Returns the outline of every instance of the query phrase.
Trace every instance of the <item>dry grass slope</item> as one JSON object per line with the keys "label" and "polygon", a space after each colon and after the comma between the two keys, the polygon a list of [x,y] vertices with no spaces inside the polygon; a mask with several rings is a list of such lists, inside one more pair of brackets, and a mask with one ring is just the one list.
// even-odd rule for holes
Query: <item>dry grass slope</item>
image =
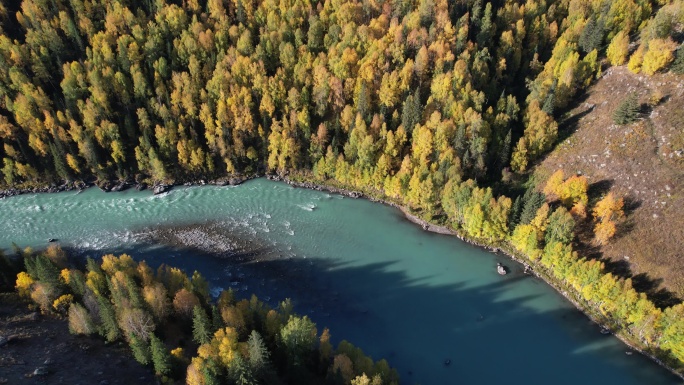
{"label": "dry grass slope", "polygon": [[[609,68],[578,104],[561,119],[561,142],[538,166],[535,172],[537,179],[544,182],[554,170],[563,169],[566,174],[581,173],[589,179],[591,200],[595,201],[609,191],[625,197],[627,218],[621,225],[615,239],[606,246],[588,248],[583,251],[595,253],[610,262],[611,269],[633,277],[636,285],[653,293],[667,291],[673,292],[680,298],[684,298],[684,76],[669,73],[650,76],[632,74],[625,66]],[[612,114],[618,106],[631,92],[635,92],[643,106],[636,122],[621,127],[613,123]],[[580,238],[586,244],[591,242],[586,232]]]}

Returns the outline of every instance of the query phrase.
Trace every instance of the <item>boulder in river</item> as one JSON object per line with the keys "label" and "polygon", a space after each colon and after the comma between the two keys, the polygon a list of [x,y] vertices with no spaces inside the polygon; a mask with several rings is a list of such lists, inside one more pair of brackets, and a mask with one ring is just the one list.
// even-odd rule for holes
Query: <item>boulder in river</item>
{"label": "boulder in river", "polygon": [[162,184],[158,184],[154,186],[153,193],[155,195],[161,194],[170,190],[172,186],[168,185]]}
{"label": "boulder in river", "polygon": [[497,273],[501,275],[506,275],[507,273],[507,268],[503,265],[501,263],[497,263]]}

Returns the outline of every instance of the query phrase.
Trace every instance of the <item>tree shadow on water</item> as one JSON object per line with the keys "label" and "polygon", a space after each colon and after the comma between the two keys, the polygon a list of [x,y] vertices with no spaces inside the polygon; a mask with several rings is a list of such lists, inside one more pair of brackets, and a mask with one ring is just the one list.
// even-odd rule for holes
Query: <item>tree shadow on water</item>
{"label": "tree shadow on water", "polygon": [[[192,249],[146,244],[103,251],[85,250],[80,255],[99,256],[106,252],[117,254],[127,253],[139,260],[145,260],[154,268],[163,263],[182,268],[188,273],[198,269],[214,287],[233,288],[239,297],[248,297],[253,293],[273,307],[286,298],[291,298],[297,312],[308,316],[317,323],[319,332],[329,326],[335,343],[345,339],[360,347],[375,359],[385,358],[398,370],[404,384],[512,384],[551,383],[555,384],[608,383],[633,384],[650,383],[675,384],[677,379],[639,355],[625,356],[625,347],[609,336],[602,336],[584,315],[568,305],[559,305],[547,297],[555,295],[527,282],[537,279],[525,276],[515,270],[509,275],[484,283],[468,279],[457,282],[438,270],[419,277],[404,271],[397,260],[362,264],[309,256],[285,257],[271,247],[256,248],[248,252],[219,257]],[[424,256],[426,265],[431,261]]]}

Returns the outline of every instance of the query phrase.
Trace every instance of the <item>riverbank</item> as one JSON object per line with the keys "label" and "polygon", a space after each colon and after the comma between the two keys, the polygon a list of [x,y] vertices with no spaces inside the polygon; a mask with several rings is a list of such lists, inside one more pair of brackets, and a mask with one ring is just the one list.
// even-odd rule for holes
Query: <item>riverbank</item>
{"label": "riverbank", "polygon": [[667,357],[647,351],[648,348],[630,338],[629,334],[625,333],[611,325],[612,320],[596,312],[592,306],[584,301],[575,290],[557,279],[542,265],[533,261],[515,249],[507,242],[494,244],[481,240],[474,239],[461,232],[444,226],[431,223],[417,216],[399,202],[390,201],[368,192],[360,192],[333,185],[329,185],[322,181],[313,181],[306,180],[306,176],[297,173],[293,178],[286,176],[267,176],[270,180],[282,181],[294,187],[304,188],[340,194],[355,198],[362,198],[394,207],[400,210],[409,221],[421,226],[424,230],[442,234],[455,236],[464,242],[487,250],[492,252],[499,253],[524,266],[530,266],[529,272],[549,285],[597,325],[597,332],[607,329],[630,348],[624,352],[630,354],[637,352],[645,356],[683,380],[684,380],[684,372],[666,364]]}
{"label": "riverbank", "polygon": [[241,175],[231,175],[209,180],[203,179],[178,180],[170,182],[158,182],[150,183],[143,181],[138,182],[129,180],[120,181],[108,180],[88,180],[68,181],[61,184],[55,184],[30,186],[14,188],[0,189],[0,199],[26,194],[41,193],[55,193],[68,191],[81,190],[92,187],[97,187],[105,192],[118,192],[133,188],[139,191],[150,189],[156,194],[160,194],[168,191],[177,186],[199,186],[208,185],[225,186],[229,185],[233,186],[241,184],[248,180],[260,177],[262,176],[258,174],[245,176]]}
{"label": "riverbank", "polygon": [[[293,208],[299,214],[299,209],[303,209],[304,217],[300,218],[300,224],[307,227],[292,227],[299,234],[315,234],[317,222],[322,215],[329,216],[328,210],[311,210],[310,206],[315,202],[314,198],[309,198],[294,205],[289,205],[282,200],[285,196],[316,195],[312,193],[298,192],[294,189],[274,186],[263,190],[264,197],[268,197],[273,205],[266,210],[260,206],[254,206],[254,199],[260,198],[254,195],[258,192],[261,197],[262,192],[260,188],[256,190],[250,185],[240,189],[227,189],[214,188],[206,189],[181,189],[178,194],[172,194],[170,199],[153,199],[150,193],[139,193],[131,192],[131,196],[138,196],[144,199],[127,199],[124,205],[117,194],[106,196],[95,189],[90,190],[78,195],[79,198],[72,198],[72,194],[65,194],[55,197],[60,204],[45,204],[44,200],[49,198],[48,196],[28,197],[34,204],[31,208],[32,212],[43,208],[72,207],[72,202],[64,201],[73,199],[91,203],[81,208],[89,207],[93,209],[86,214],[94,218],[99,217],[96,213],[100,211],[101,201],[108,201],[105,205],[107,209],[111,210],[103,220],[87,221],[87,226],[94,226],[99,229],[104,223],[115,222],[128,224],[123,227],[133,229],[130,224],[137,223],[142,223],[141,218],[155,218],[144,221],[146,229],[150,229],[162,226],[166,223],[188,223],[183,215],[190,215],[194,212],[201,212],[202,214],[193,216],[194,223],[206,224],[210,220],[224,221],[225,218],[240,217],[247,215],[255,220],[248,223],[242,221],[230,222],[233,230],[254,232],[258,234],[269,232],[269,226],[273,231],[276,221],[266,226],[269,217],[282,209]],[[241,204],[250,208],[244,212],[238,212],[231,208],[221,210],[224,201],[216,201],[208,205],[202,205],[202,199],[197,199],[207,194],[214,195],[228,194],[225,196],[243,196],[245,200]],[[95,232],[90,231],[87,233],[96,235],[79,244],[83,247],[98,250],[102,249],[103,245],[112,245],[118,242],[108,240],[112,236],[101,237]],[[571,301],[578,297],[576,306],[580,307],[583,299],[572,291],[567,290],[563,292],[564,288],[562,284],[554,285],[552,273],[556,272],[546,272],[538,266],[536,273],[546,275],[542,277],[564,295],[569,296]],[[477,246],[490,247],[494,251],[498,251],[503,248],[511,257],[519,254],[505,245],[489,245],[485,242],[479,242],[467,238],[457,232],[459,238]],[[60,223],[64,220],[79,221],[79,218],[83,218],[85,211],[78,213],[71,213],[60,209],[60,213],[54,220]],[[369,200],[382,201],[373,197],[373,193],[379,194],[377,191],[368,191],[366,187],[362,192],[349,192],[346,196],[365,197]],[[61,238],[60,234],[53,227],[40,230],[44,235],[39,237],[44,241],[49,236]],[[277,247],[281,250],[286,250],[282,259],[282,265],[291,268],[293,264],[287,259],[290,254],[289,249]],[[130,242],[130,232],[126,231],[119,234],[115,234],[113,238],[120,238],[124,242]],[[403,221],[397,211],[393,213],[380,208],[388,213],[389,219],[395,222]],[[342,205],[365,205],[367,210],[371,210],[371,203],[353,202],[349,198],[346,204],[341,201]],[[503,280],[496,276],[493,281],[498,285],[506,285],[510,280],[510,276]],[[170,216],[165,214],[169,208],[180,209],[181,215]],[[432,239],[427,243],[439,243],[449,239],[445,237],[429,237]],[[305,176],[294,174],[286,178],[293,183],[301,183],[294,178],[304,178]],[[458,258],[458,256],[452,256],[453,249],[446,250],[441,255],[452,258]],[[594,317],[591,307],[580,308],[591,317]],[[491,273],[494,267],[492,263],[486,262],[484,268]],[[143,208],[142,204],[149,201],[154,203],[149,210]],[[22,210],[16,210],[16,214],[10,218],[23,218]],[[289,230],[289,222],[285,222],[286,230],[280,229],[287,238]],[[523,279],[517,274],[521,268],[513,267],[516,272],[514,280]],[[18,228],[20,224],[13,219],[9,223],[15,223],[9,228]],[[307,182],[309,184],[300,186],[308,188],[319,189],[311,183]],[[602,323],[611,322],[598,315],[597,320]],[[375,225],[372,229],[377,229],[380,233],[384,233],[382,226]],[[214,247],[211,242],[207,242],[206,247],[210,252]],[[193,269],[193,261],[188,260],[186,268]],[[335,190],[328,191],[343,192],[339,185],[335,185]],[[314,244],[324,244],[323,240],[313,239]],[[592,327],[592,332],[597,334],[597,338],[601,338],[598,334],[598,328]],[[624,353],[624,346],[616,346],[620,353]],[[343,212],[333,215],[339,218],[345,217]],[[262,185],[267,181],[255,181],[255,185]],[[420,236],[420,232],[413,230],[409,233]],[[398,202],[385,202],[388,204],[401,206]],[[409,271],[416,271],[417,266],[413,266]],[[417,249],[414,255],[423,255]],[[677,363],[671,361],[672,365],[678,368]],[[310,256],[315,256],[316,252],[306,254]],[[215,215],[217,210],[221,211],[221,215]],[[524,256],[520,256],[520,261],[525,261]],[[276,222],[278,226],[283,225],[283,222]],[[299,283],[306,282],[303,280],[295,280]],[[27,227],[27,232],[31,229],[37,227]],[[271,247],[272,243],[267,243],[266,247]],[[304,233],[300,233],[303,228],[307,229]],[[381,250],[377,250],[373,255],[378,254]],[[402,238],[391,238],[397,241]],[[169,253],[170,258],[176,257]],[[366,242],[372,244],[372,239]],[[452,239],[452,243],[459,244]],[[358,239],[358,236],[350,239]],[[107,224],[107,229],[111,226]],[[295,214],[291,211],[290,215]],[[66,234],[63,238],[67,239]]]}

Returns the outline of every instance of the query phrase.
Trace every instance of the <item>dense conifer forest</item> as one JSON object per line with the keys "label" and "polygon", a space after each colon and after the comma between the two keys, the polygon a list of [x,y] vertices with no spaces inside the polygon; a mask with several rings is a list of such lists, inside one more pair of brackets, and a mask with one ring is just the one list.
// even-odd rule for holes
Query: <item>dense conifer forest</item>
{"label": "dense conifer forest", "polygon": [[[403,204],[426,219],[444,223],[471,239],[506,249],[520,256],[630,342],[682,372],[684,363],[684,303],[658,303],[634,289],[631,280],[607,271],[602,261],[577,254],[577,228],[589,228],[596,245],[610,242],[624,213],[624,200],[610,193],[590,201],[586,177],[555,172],[547,181],[527,180],[528,172],[559,140],[558,116],[610,65],[622,65],[648,76],[660,71],[684,72],[684,51],[681,47],[684,2],[680,0],[530,0],[526,1],[366,0],[361,1],[251,0],[166,1],[26,0],[20,3],[3,1],[0,11],[0,157],[5,186],[20,187],[84,179],[168,182],[269,173],[289,174],[308,181],[344,186]],[[628,124],[634,117],[634,103],[628,100],[614,115],[615,124]],[[73,312],[86,312],[73,304]]]}

